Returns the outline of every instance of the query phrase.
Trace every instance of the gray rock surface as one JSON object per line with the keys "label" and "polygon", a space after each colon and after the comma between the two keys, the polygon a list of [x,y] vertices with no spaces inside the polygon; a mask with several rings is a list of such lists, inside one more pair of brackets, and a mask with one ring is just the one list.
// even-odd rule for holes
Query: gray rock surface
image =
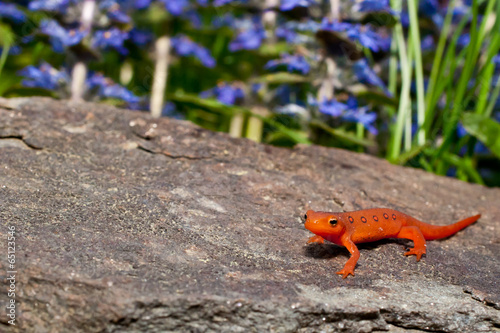
{"label": "gray rock surface", "polygon": [[[9,226],[16,226],[17,327],[9,326],[5,314],[0,317],[0,331],[7,332],[356,332],[407,331],[480,332],[500,331],[500,189],[491,189],[390,164],[378,158],[342,150],[311,146],[281,149],[205,130],[187,122],[169,119],[152,119],[146,114],[94,104],[78,104],[37,98],[0,101],[0,236],[5,242]],[[430,223],[442,225],[482,212],[480,221],[447,240],[428,242],[426,258],[417,263],[414,257],[403,257],[404,247],[412,245],[408,240],[389,240],[360,246],[361,256],[354,276],[344,280],[336,274],[348,258],[347,250],[332,244],[305,244],[311,234],[302,226],[305,210],[346,211],[374,207],[391,207]],[[0,306],[4,309],[9,300],[5,291],[0,293]],[[0,261],[4,282],[7,263],[5,254]]]}

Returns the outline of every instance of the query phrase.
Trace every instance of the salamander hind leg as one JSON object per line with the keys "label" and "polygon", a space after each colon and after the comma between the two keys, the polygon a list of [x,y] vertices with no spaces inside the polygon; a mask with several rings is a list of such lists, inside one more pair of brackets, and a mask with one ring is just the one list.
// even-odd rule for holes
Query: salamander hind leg
{"label": "salamander hind leg", "polygon": [[426,241],[419,228],[415,226],[403,226],[400,231],[396,237],[396,238],[411,239],[414,243],[414,247],[412,248],[404,254],[406,256],[415,255],[418,262],[422,256],[422,255],[426,253]]}

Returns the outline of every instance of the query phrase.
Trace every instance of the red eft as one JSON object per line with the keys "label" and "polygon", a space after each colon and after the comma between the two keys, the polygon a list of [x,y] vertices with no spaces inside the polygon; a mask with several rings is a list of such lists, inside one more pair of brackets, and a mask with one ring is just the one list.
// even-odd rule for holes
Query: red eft
{"label": "red eft", "polygon": [[414,242],[414,247],[407,251],[405,255],[416,255],[417,262],[426,252],[426,240],[431,240],[445,238],[450,236],[465,228],[479,219],[481,215],[472,216],[453,224],[445,226],[435,226],[420,221],[410,216],[395,210],[382,208],[375,208],[356,211],[339,213],[335,212],[316,212],[310,209],[305,216],[305,228],[317,235],[310,238],[307,243],[322,243],[326,240],[347,248],[351,255],[343,269],[337,272],[345,278],[350,274],[354,276],[354,268],[360,256],[359,251],[355,244],[375,241],[388,238],[400,238],[409,239]]}

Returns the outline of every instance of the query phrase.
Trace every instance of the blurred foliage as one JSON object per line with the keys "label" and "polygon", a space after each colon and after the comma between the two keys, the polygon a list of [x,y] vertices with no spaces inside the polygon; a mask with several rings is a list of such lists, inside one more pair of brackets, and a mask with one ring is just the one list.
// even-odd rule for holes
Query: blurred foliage
{"label": "blurred foliage", "polygon": [[[394,163],[422,168],[431,172],[491,186],[500,186],[500,84],[500,0],[452,0],[448,3],[428,0],[388,1],[340,1],[340,8],[332,8],[328,0],[306,1],[282,0],[277,7],[267,5],[267,1],[220,0],[208,1],[195,0],[165,1],[109,0],[97,1],[91,28],[81,40],[74,40],[76,34],[81,33],[83,1],[42,0],[0,1],[0,96],[8,97],[41,95],[64,99],[71,96],[72,71],[76,63],[83,62],[88,70],[84,99],[148,111],[157,62],[155,41],[166,35],[172,44],[169,54],[163,115],[187,119],[207,129],[230,132],[241,119],[241,128],[232,135],[248,136],[263,142],[288,147],[298,144],[318,144],[364,152],[384,157]],[[62,28],[56,31],[44,31],[43,25],[53,21]],[[57,52],[56,42],[63,44],[63,52]],[[252,118],[261,128],[250,126]],[[117,28],[117,35],[111,35],[111,29]],[[48,89],[49,83],[57,87]]]}

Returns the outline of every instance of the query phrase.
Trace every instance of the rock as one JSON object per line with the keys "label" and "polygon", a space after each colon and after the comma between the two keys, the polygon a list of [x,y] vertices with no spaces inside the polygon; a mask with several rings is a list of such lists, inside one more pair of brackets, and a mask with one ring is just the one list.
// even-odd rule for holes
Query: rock
{"label": "rock", "polygon": [[[314,146],[299,146],[294,149],[277,148],[204,130],[190,123],[171,119],[152,119],[146,114],[95,104],[79,104],[36,98],[0,101],[0,215],[2,239],[7,239],[8,226],[16,226],[16,326],[8,325],[8,317],[1,315],[1,332],[320,332],[438,331],[451,332],[488,332],[500,329],[500,189],[491,189],[398,166],[368,155]],[[306,210],[346,211],[374,207],[392,207],[429,223],[445,225],[482,212],[480,221],[447,240],[428,242],[426,258],[417,263],[414,257],[403,257],[403,248],[412,241],[390,240],[360,245],[361,256],[354,276],[344,280],[336,274],[348,258],[348,251],[333,244],[305,244],[310,234],[303,226],[303,216]],[[4,309],[10,300],[5,289],[0,295],[0,304]],[[4,254],[0,271],[11,270]]]}

